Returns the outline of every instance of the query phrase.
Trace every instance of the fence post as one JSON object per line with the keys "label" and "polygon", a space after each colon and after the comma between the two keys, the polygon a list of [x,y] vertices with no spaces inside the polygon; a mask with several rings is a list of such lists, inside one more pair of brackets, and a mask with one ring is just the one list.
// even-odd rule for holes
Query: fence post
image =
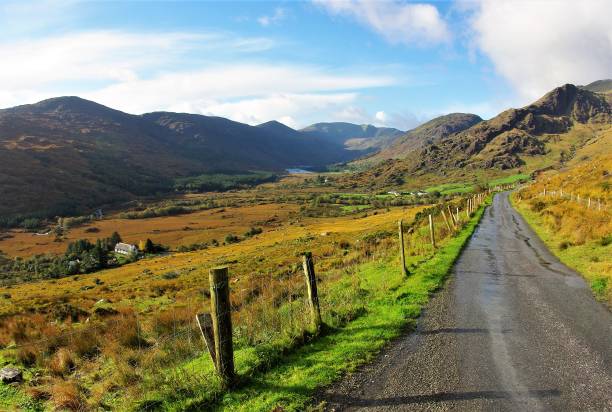
{"label": "fence post", "polygon": [[451,219],[454,228],[457,228],[458,223],[453,214],[451,210],[450,205],[447,205],[447,210]]}
{"label": "fence post", "polygon": [[441,210],[441,215],[442,213],[443,218],[448,229],[452,236],[453,230],[453,229],[450,224],[448,219],[447,218],[445,213],[444,210]]}
{"label": "fence post", "polygon": [[434,250],[436,247],[435,239],[434,226],[434,225],[431,213],[430,215],[429,213],[429,224],[431,243]]}
{"label": "fence post", "polygon": [[227,267],[212,268],[209,275],[211,298],[211,307],[212,325],[214,336],[214,342],[216,358],[215,363],[216,369],[221,379],[223,386],[230,386],[234,383],[235,375],[233,353],[231,312],[228,269]]}
{"label": "fence post", "polygon": [[457,224],[459,224],[460,216],[459,212],[459,208],[457,205],[456,210],[456,218]]}
{"label": "fence post", "polygon": [[591,207],[591,199],[592,198],[588,197],[588,209],[592,208]]}
{"label": "fence post", "polygon": [[205,313],[201,314],[196,314],[196,321],[201,332],[207,348],[213,362],[216,368],[216,360],[214,338],[212,318],[210,313]]}
{"label": "fence post", "polygon": [[405,277],[408,273],[405,261],[404,239],[403,226],[401,218],[398,223],[399,240],[400,246],[400,257],[401,261],[402,273]]}
{"label": "fence post", "polygon": [[303,268],[305,276],[308,293],[308,299],[311,312],[311,323],[314,330],[317,334],[319,332],[322,323],[320,311],[317,286],[316,281],[316,276],[311,252],[306,252],[303,256]]}

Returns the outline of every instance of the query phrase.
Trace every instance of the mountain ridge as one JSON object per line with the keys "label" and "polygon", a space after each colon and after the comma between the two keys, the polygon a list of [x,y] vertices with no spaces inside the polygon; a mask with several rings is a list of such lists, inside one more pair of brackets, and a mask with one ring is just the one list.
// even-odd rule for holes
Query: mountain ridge
{"label": "mountain ridge", "polygon": [[128,114],[76,96],[66,96],[0,110],[0,182],[4,195],[0,201],[0,217],[34,213],[49,216],[79,213],[105,204],[128,200],[140,196],[164,192],[171,190],[174,179],[208,173],[231,172],[245,172],[251,170],[281,171],[289,167],[307,165],[317,167],[354,158],[361,153],[346,150],[342,145],[307,136],[289,128],[283,132],[271,132],[269,128],[252,126],[219,117],[182,113],[156,112],[139,115]]}

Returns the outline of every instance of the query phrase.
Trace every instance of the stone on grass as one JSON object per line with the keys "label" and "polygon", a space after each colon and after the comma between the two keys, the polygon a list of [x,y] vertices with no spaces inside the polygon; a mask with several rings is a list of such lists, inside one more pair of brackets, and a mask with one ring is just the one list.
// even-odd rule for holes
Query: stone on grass
{"label": "stone on grass", "polygon": [[11,367],[6,367],[1,369],[0,370],[0,381],[7,384],[21,382],[23,379],[22,371],[17,368]]}

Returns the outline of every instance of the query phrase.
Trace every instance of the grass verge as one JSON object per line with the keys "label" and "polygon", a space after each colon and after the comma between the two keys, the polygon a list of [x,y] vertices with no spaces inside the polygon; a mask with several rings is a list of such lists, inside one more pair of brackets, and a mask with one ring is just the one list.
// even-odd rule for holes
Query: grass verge
{"label": "grass verge", "polygon": [[[284,353],[266,346],[240,349],[235,354],[236,367],[241,377],[241,384],[231,392],[223,393],[210,384],[212,365],[205,355],[176,371],[181,383],[170,383],[176,395],[172,399],[162,396],[153,396],[139,406],[141,410],[198,411],[202,410],[269,411],[279,406],[285,411],[303,410],[317,389],[330,384],[347,372],[368,361],[390,340],[400,335],[406,327],[414,325],[423,307],[428,301],[431,293],[440,287],[481,218],[484,208],[480,208],[457,236],[447,240],[434,255],[417,266],[411,265],[411,275],[406,278],[398,271],[397,257],[392,254],[386,258],[361,265],[350,275],[333,286],[327,293],[340,299],[348,289],[357,290],[363,310],[354,313],[354,317],[338,327],[329,327],[323,336],[292,348],[285,346]],[[186,382],[203,389],[193,388],[181,394]],[[328,322],[330,314],[334,311],[331,307],[324,311],[324,320]]]}
{"label": "grass verge", "polygon": [[551,251],[562,263],[580,273],[589,283],[596,298],[607,303],[612,308],[612,263],[608,257],[612,255],[612,241],[607,241],[607,238],[588,240],[581,244],[575,244],[568,238],[560,234],[545,222],[542,214],[532,210],[527,202],[517,202],[514,195],[509,198],[513,206],[523,217],[530,226]]}

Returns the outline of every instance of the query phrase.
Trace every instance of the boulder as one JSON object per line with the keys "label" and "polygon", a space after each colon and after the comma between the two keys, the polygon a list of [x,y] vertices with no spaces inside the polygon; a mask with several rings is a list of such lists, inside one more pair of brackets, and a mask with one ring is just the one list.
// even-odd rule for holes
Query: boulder
{"label": "boulder", "polygon": [[7,367],[0,369],[0,381],[7,384],[21,382],[23,379],[23,375],[21,370],[17,368],[11,367]]}

